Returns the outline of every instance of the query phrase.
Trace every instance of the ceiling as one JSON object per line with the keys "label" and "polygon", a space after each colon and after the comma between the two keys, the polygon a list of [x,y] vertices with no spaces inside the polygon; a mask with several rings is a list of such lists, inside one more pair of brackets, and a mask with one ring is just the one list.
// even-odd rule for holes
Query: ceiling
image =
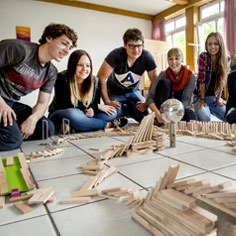
{"label": "ceiling", "polygon": [[47,2],[69,6],[105,12],[113,14],[117,14],[145,19],[155,21],[165,18],[167,16],[178,14],[185,9],[192,6],[198,6],[214,0],[81,0],[83,1],[77,0],[34,0],[36,1]]}
{"label": "ceiling", "polygon": [[[163,11],[176,5],[177,4],[167,0],[81,0],[81,2],[94,4],[109,7],[135,12],[145,14],[151,15],[155,15]],[[70,0],[73,1],[77,1],[75,0]]]}

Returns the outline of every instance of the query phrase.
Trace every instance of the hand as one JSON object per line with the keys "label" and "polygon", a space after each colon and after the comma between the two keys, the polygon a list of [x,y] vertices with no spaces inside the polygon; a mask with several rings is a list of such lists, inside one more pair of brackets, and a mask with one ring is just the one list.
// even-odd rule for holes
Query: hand
{"label": "hand", "polygon": [[91,108],[87,108],[89,109],[85,109],[85,115],[88,117],[93,117],[94,115],[94,110]]}
{"label": "hand", "polygon": [[6,104],[4,100],[0,97],[0,122],[2,119],[3,123],[4,128],[5,127],[9,125],[12,126],[13,124],[13,119],[17,120],[16,115],[12,108]]}
{"label": "hand", "polygon": [[21,132],[23,139],[28,139],[28,137],[32,135],[34,132],[36,126],[37,120],[35,119],[31,116],[29,117],[21,124],[20,129],[21,127]]}
{"label": "hand", "polygon": [[136,107],[140,112],[144,112],[148,107],[147,104],[140,101],[136,103]]}
{"label": "hand", "polygon": [[107,105],[112,106],[117,110],[121,109],[120,108],[120,106],[119,102],[115,101],[111,101],[106,104]]}
{"label": "hand", "polygon": [[157,112],[156,114],[155,112],[155,117],[158,123],[163,124],[165,123],[165,120],[164,120],[159,112]]}
{"label": "hand", "polygon": [[103,104],[99,104],[98,109],[99,107],[99,110],[104,112],[108,115],[111,115],[115,113],[116,109],[112,106],[107,105]]}
{"label": "hand", "polygon": [[218,100],[217,99],[216,105],[218,106],[222,106],[226,105],[226,101],[222,99]]}

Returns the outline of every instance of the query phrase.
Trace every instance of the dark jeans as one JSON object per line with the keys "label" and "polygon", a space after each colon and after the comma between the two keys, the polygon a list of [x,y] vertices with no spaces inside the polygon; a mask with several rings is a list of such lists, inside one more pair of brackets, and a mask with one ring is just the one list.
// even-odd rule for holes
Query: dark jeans
{"label": "dark jeans", "polygon": [[109,93],[109,96],[111,100],[113,100],[118,101],[121,106],[121,107],[117,112],[117,117],[126,116],[126,117],[130,117],[134,119],[138,122],[140,123],[144,116],[148,115],[148,110],[143,111],[145,112],[140,112],[136,107],[137,102],[145,102],[145,99],[141,94],[139,90],[134,90],[134,91],[120,95],[113,94]]}
{"label": "dark jeans", "polygon": [[[164,102],[168,99],[174,98],[182,102],[182,98],[183,90],[176,92],[175,93],[172,89],[171,81],[167,79],[163,79],[159,81],[156,88],[155,96],[154,100],[156,105],[159,110],[161,106],[163,102]],[[185,112],[183,118],[180,120],[185,121],[196,120],[196,116],[194,110],[193,110],[190,108],[185,108]]]}
{"label": "dark jeans", "polygon": [[236,123],[236,109],[234,110],[230,113],[230,114],[226,116],[226,119],[228,123],[232,124]]}
{"label": "dark jeans", "polygon": [[[16,114],[17,118],[17,120],[13,120],[13,124],[14,125],[5,127],[4,128],[3,123],[1,119],[0,126],[0,151],[6,151],[16,149],[20,147],[23,141],[20,129],[20,125],[30,116],[32,112],[32,108],[27,105],[17,102],[13,102],[6,99],[4,99],[7,104],[13,109]],[[26,140],[36,140],[48,137],[54,135],[55,132],[53,123],[48,119],[45,117],[43,117],[37,122],[36,127],[34,133]],[[45,121],[48,125],[48,132],[47,132],[45,127],[43,124]],[[45,128],[44,131],[45,137],[43,137],[43,128]]]}

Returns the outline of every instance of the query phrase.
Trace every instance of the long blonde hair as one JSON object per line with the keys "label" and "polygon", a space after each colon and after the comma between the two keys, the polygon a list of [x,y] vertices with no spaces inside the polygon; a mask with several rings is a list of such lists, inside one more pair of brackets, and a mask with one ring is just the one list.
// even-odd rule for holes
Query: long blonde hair
{"label": "long blonde hair", "polygon": [[[77,106],[79,101],[81,101],[85,107],[88,107],[92,100],[93,96],[94,87],[93,76],[92,62],[91,58],[87,52],[83,50],[76,50],[70,55],[67,66],[67,75],[69,79],[70,90],[71,94],[70,96],[71,102],[75,107]],[[85,55],[89,58],[91,67],[91,70],[89,75],[83,82],[80,90],[79,91],[77,80],[78,80],[76,76],[76,70],[78,62],[83,55]]]}

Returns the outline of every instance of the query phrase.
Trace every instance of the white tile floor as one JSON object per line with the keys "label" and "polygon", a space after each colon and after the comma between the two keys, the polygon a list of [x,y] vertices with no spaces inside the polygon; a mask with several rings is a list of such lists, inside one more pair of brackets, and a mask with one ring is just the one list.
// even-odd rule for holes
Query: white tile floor
{"label": "white tile floor", "polygon": [[[51,236],[55,235],[70,236],[124,236],[144,236],[150,234],[130,218],[132,210],[123,203],[113,200],[96,197],[89,204],[71,205],[64,205],[59,202],[64,198],[70,196],[72,192],[79,189],[90,176],[80,174],[79,165],[85,163],[92,158],[99,157],[115,144],[119,144],[128,141],[128,136],[118,136],[116,137],[104,137],[84,139],[69,142],[64,145],[64,152],[53,157],[42,159],[37,159],[30,162],[30,168],[38,186],[43,187],[50,186],[54,189],[56,198],[54,202],[43,205],[33,206],[33,212],[22,215],[10,204],[6,204],[4,208],[0,210],[0,236],[13,236],[17,235],[26,236]],[[197,179],[205,179],[209,180],[213,183],[220,183],[226,180],[231,180],[235,189],[236,183],[236,155],[231,148],[225,145],[227,141],[220,141],[183,136],[177,136],[177,144],[176,148],[170,148],[168,136],[166,142],[166,147],[164,150],[144,155],[139,154],[128,157],[123,157],[112,159],[107,162],[107,166],[116,166],[119,170],[119,172],[109,177],[96,188],[103,189],[120,186],[131,188],[139,190],[144,196],[149,188],[153,186],[168,168],[172,164],[179,163],[180,169],[176,179],[195,177]],[[31,151],[44,150],[45,146],[40,145],[41,141],[36,141],[32,142],[25,142],[21,148],[24,153],[29,154]],[[16,150],[11,152],[1,152],[0,157],[6,157],[11,155],[15,155],[21,150]],[[97,147],[102,148],[102,152],[91,151],[89,147]]]}

